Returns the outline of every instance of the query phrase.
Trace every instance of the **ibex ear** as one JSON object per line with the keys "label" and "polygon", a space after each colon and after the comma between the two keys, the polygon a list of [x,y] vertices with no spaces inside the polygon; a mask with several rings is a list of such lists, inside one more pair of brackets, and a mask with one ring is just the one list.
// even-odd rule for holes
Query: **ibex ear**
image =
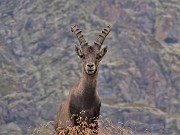
{"label": "ibex ear", "polygon": [[103,48],[102,48],[100,52],[100,56],[102,57],[106,54],[107,50],[107,46]]}
{"label": "ibex ear", "polygon": [[75,46],[75,50],[78,56],[81,58],[83,57],[82,49],[80,48],[76,45]]}

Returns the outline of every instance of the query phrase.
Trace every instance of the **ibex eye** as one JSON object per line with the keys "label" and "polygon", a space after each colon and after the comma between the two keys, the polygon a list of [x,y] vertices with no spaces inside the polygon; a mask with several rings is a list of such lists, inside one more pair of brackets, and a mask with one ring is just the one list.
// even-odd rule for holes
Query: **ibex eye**
{"label": "ibex eye", "polygon": [[85,59],[85,55],[83,55],[79,56],[83,59]]}
{"label": "ibex eye", "polygon": [[101,57],[102,56],[98,55],[96,57],[97,60],[101,59]]}

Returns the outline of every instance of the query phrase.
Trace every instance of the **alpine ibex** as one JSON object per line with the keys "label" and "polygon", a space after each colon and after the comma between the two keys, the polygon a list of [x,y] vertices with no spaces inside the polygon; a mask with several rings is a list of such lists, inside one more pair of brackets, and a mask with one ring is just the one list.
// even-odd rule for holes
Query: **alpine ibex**
{"label": "alpine ibex", "polygon": [[[75,34],[80,43],[80,47],[79,48],[76,44],[75,46],[75,50],[78,56],[81,58],[82,62],[82,74],[80,79],[72,88],[68,97],[60,107],[59,110],[56,120],[55,125],[55,129],[56,131],[59,127],[64,128],[65,128],[69,126],[77,126],[78,124],[77,120],[77,116],[81,116],[88,124],[92,124],[92,123],[96,124],[95,128],[98,128],[98,125],[97,120],[100,114],[101,101],[100,100],[98,93],[96,89],[97,85],[98,72],[99,68],[99,62],[100,62],[107,51],[107,47],[105,47],[101,49],[101,47],[106,37],[109,33],[111,29],[109,25],[104,29],[97,39],[93,45],[89,45],[86,41],[84,37],[81,32],[76,25],[75,25],[71,27],[71,31]],[[82,112],[83,110],[83,113],[79,113]]]}

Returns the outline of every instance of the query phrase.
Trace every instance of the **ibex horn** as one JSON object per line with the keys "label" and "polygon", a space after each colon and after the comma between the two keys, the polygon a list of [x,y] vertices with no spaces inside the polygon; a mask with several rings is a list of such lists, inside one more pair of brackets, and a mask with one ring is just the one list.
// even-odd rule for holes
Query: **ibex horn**
{"label": "ibex horn", "polygon": [[81,32],[83,31],[80,31],[76,25],[73,25],[71,28],[71,30],[76,36],[79,41],[80,45],[82,46],[87,45],[87,43],[84,37]]}
{"label": "ibex horn", "polygon": [[104,31],[103,29],[102,33],[99,34],[99,36],[95,42],[96,43],[94,44],[99,46],[99,49],[102,45],[106,37],[109,33],[111,30],[111,28],[109,24],[105,29],[104,27]]}

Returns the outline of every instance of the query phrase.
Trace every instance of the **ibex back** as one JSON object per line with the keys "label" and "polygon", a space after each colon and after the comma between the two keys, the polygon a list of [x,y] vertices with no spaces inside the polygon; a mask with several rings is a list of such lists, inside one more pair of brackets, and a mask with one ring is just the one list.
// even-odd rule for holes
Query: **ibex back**
{"label": "ibex back", "polygon": [[56,120],[55,125],[56,132],[58,128],[65,128],[69,126],[77,126],[78,124],[78,120],[77,120],[79,116],[83,118],[88,124],[94,123],[96,129],[98,128],[98,124],[97,120],[100,114],[101,101],[100,100],[98,93],[96,89],[97,85],[98,72],[99,68],[99,62],[100,62],[107,51],[107,47],[105,47],[101,49],[101,47],[106,37],[109,33],[111,29],[110,26],[107,26],[98,37],[96,41],[95,41],[93,45],[89,45],[86,41],[84,37],[81,32],[76,25],[75,25],[71,27],[72,33],[73,31],[79,41],[81,47],[75,46],[75,50],[78,56],[81,58],[82,62],[82,74],[80,79],[72,88],[68,97],[60,107],[59,110]]}

